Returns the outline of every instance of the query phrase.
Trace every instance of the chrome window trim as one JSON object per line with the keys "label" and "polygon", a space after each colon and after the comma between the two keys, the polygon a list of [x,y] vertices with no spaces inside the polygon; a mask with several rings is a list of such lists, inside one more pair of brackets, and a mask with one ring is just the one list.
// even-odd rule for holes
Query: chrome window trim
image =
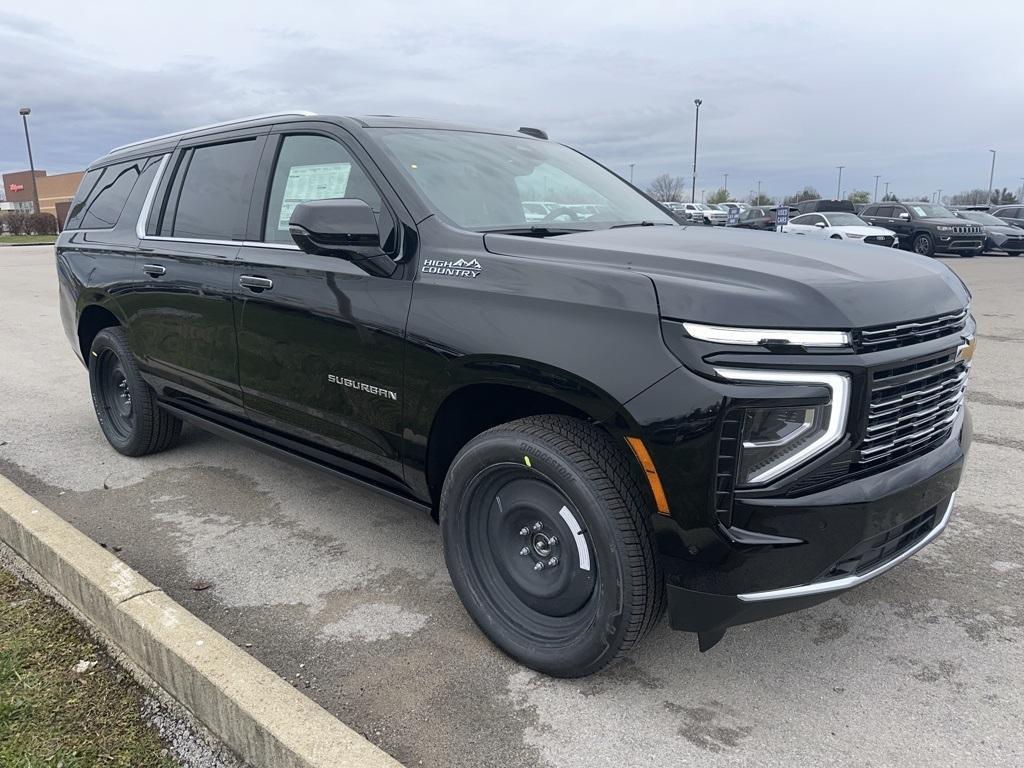
{"label": "chrome window trim", "polygon": [[851,395],[850,377],[844,374],[813,371],[787,371],[723,368],[715,368],[715,373],[720,377],[734,381],[761,383],[805,384],[826,386],[831,392],[831,405],[828,425],[821,437],[783,461],[749,480],[749,484],[760,484],[775,479],[796,467],[835,444],[845,435]]}
{"label": "chrome window trim", "polygon": [[690,336],[699,340],[717,343],[755,346],[763,345],[767,342],[818,347],[845,347],[851,345],[851,334],[847,331],[762,329],[719,326],[688,322],[684,322],[683,327]]}
{"label": "chrome window trim", "polygon": [[947,526],[950,519],[956,496],[955,491],[950,497],[947,507],[939,523],[923,538],[904,552],[864,573],[810,584],[759,592],[739,594],[738,599],[744,602],[758,602],[809,596],[850,589],[876,577],[884,573],[908,559],[937,538]]}
{"label": "chrome window trim", "polygon": [[290,117],[311,117],[316,116],[315,112],[300,110],[286,112],[268,113],[237,118],[231,120],[209,124],[156,136],[118,146],[110,150],[110,154],[132,147],[156,141],[208,130],[249,122],[266,119]]}
{"label": "chrome window trim", "polygon": [[157,189],[162,179],[170,154],[168,153],[163,155],[154,178],[148,191],[141,210],[140,215],[136,223],[136,234],[140,240],[146,238],[145,228],[149,217],[156,194]]}

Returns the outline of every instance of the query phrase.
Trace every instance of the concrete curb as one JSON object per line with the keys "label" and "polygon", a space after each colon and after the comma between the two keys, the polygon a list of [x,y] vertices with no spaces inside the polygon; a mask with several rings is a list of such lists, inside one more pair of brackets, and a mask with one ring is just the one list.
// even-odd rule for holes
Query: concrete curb
{"label": "concrete curb", "polygon": [[399,763],[188,612],[142,576],[0,475],[0,539],[71,603],[140,668],[236,754],[257,768],[402,768]]}

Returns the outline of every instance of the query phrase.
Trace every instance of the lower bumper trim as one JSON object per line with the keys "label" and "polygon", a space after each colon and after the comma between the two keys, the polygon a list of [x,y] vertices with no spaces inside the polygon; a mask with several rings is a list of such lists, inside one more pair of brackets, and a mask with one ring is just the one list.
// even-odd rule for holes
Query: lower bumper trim
{"label": "lower bumper trim", "polygon": [[939,536],[948,524],[952,511],[955,497],[955,493],[950,496],[945,512],[935,527],[922,539],[895,557],[865,573],[803,585],[777,589],[768,591],[740,594],[736,597],[743,602],[759,602],[812,596],[849,589],[879,576],[907,559],[922,549]]}

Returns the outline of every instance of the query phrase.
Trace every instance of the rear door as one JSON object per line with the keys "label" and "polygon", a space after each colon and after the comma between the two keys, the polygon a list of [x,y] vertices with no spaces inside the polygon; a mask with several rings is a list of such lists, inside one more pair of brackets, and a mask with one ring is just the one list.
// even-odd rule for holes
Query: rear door
{"label": "rear door", "polygon": [[249,224],[250,240],[241,248],[235,314],[238,333],[238,371],[248,418],[294,441],[292,447],[310,445],[320,459],[354,462],[380,482],[401,483],[400,449],[405,325],[412,292],[411,274],[401,268],[393,278],[372,277],[342,258],[307,254],[295,247],[287,227],[293,207],[306,200],[330,198],[358,198],[368,203],[376,213],[385,250],[398,255],[398,199],[386,200],[381,192],[387,184],[359,146],[343,131],[323,123],[313,123],[301,130],[293,124],[271,136],[263,156]]}
{"label": "rear door", "polygon": [[140,244],[140,266],[143,281],[132,294],[130,319],[133,347],[143,372],[163,398],[207,415],[226,414],[237,417],[245,415],[238,380],[238,359],[232,302],[236,284],[235,274],[240,245],[245,233],[254,177],[269,126],[249,132],[236,132],[213,141],[210,137],[183,142],[169,160]]}

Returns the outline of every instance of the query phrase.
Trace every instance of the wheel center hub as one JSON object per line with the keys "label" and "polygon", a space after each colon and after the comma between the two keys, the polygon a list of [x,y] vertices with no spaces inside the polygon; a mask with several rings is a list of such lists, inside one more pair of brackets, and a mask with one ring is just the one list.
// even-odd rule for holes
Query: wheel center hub
{"label": "wheel center hub", "polygon": [[534,551],[539,557],[545,558],[550,556],[554,548],[554,543],[550,537],[543,533],[537,533],[533,535],[532,544]]}

